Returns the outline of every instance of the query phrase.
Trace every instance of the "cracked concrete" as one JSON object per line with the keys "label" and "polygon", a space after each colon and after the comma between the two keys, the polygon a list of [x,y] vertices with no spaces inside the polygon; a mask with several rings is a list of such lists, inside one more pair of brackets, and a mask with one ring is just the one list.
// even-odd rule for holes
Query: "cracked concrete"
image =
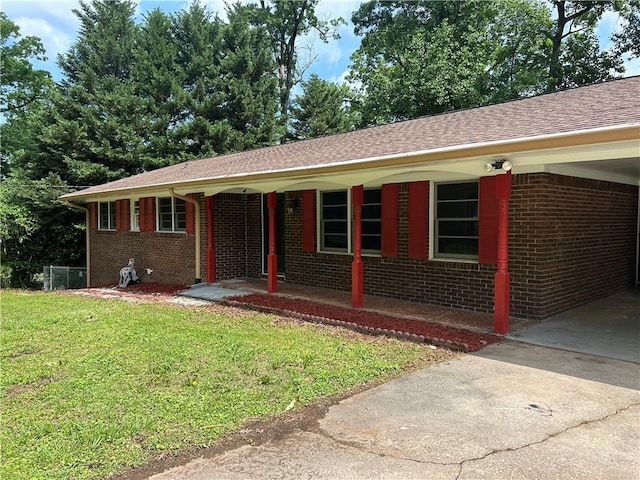
{"label": "cracked concrete", "polygon": [[263,445],[242,447],[211,458],[202,458],[150,478],[154,480],[182,479],[199,480],[215,478],[232,479],[448,479],[580,479],[585,478],[640,479],[640,372],[638,364],[517,343],[504,343],[409,375],[351,397],[335,405],[311,428],[295,431],[281,439]]}

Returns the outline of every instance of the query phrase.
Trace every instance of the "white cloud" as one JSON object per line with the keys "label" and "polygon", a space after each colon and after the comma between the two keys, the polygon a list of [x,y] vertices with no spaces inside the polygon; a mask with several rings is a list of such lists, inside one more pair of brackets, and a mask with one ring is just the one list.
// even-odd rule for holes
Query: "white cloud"
{"label": "white cloud", "polygon": [[612,34],[621,30],[623,21],[618,12],[608,11],[604,13],[599,22],[596,29],[596,34],[600,42],[601,48],[606,49],[610,48],[613,43],[611,39]]}
{"label": "white cloud", "polygon": [[640,58],[629,59],[625,54],[624,61],[625,71],[624,76],[633,76],[640,75]]}
{"label": "white cloud", "polygon": [[50,59],[55,59],[57,54],[65,52],[70,46],[73,39],[68,33],[41,18],[29,18],[21,17],[13,20],[20,28],[20,34],[23,36],[36,36],[40,38],[46,50],[47,54]]}

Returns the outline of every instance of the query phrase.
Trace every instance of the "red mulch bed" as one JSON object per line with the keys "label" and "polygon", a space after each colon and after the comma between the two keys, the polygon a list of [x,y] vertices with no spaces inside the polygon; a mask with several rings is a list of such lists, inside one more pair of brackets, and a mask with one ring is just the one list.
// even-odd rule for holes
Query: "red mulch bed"
{"label": "red mulch bed", "polygon": [[283,312],[307,320],[336,324],[368,333],[373,333],[394,336],[420,342],[425,342],[467,352],[477,351],[489,344],[500,342],[500,337],[496,335],[476,332],[431,322],[400,318],[374,312],[352,309],[300,299],[273,295],[252,294],[227,298],[227,303],[238,306],[257,307],[261,310],[272,312]]}

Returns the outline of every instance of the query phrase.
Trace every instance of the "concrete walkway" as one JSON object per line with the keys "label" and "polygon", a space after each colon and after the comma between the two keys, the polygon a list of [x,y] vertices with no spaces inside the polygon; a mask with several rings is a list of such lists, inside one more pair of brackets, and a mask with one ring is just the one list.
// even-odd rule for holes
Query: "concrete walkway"
{"label": "concrete walkway", "polygon": [[212,458],[203,458],[153,476],[152,480],[259,479],[561,479],[640,479],[640,417],[639,366],[633,363],[513,342],[505,342],[398,379],[349,398],[334,406],[311,428],[294,432],[277,441],[257,446],[245,446]]}

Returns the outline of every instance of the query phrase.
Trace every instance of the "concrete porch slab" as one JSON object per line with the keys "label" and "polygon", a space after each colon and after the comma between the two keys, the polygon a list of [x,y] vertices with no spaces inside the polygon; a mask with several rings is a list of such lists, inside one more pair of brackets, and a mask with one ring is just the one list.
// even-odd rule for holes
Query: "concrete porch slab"
{"label": "concrete porch slab", "polygon": [[512,333],[506,338],[531,344],[590,354],[608,358],[640,363],[640,290],[635,289],[623,292],[607,298],[598,300],[559,314],[542,322]]}
{"label": "concrete porch slab", "polygon": [[221,286],[217,284],[200,283],[194,285],[189,289],[177,293],[177,295],[185,297],[211,301],[219,301],[225,298],[235,296],[247,295],[247,291],[242,291],[231,288]]}

